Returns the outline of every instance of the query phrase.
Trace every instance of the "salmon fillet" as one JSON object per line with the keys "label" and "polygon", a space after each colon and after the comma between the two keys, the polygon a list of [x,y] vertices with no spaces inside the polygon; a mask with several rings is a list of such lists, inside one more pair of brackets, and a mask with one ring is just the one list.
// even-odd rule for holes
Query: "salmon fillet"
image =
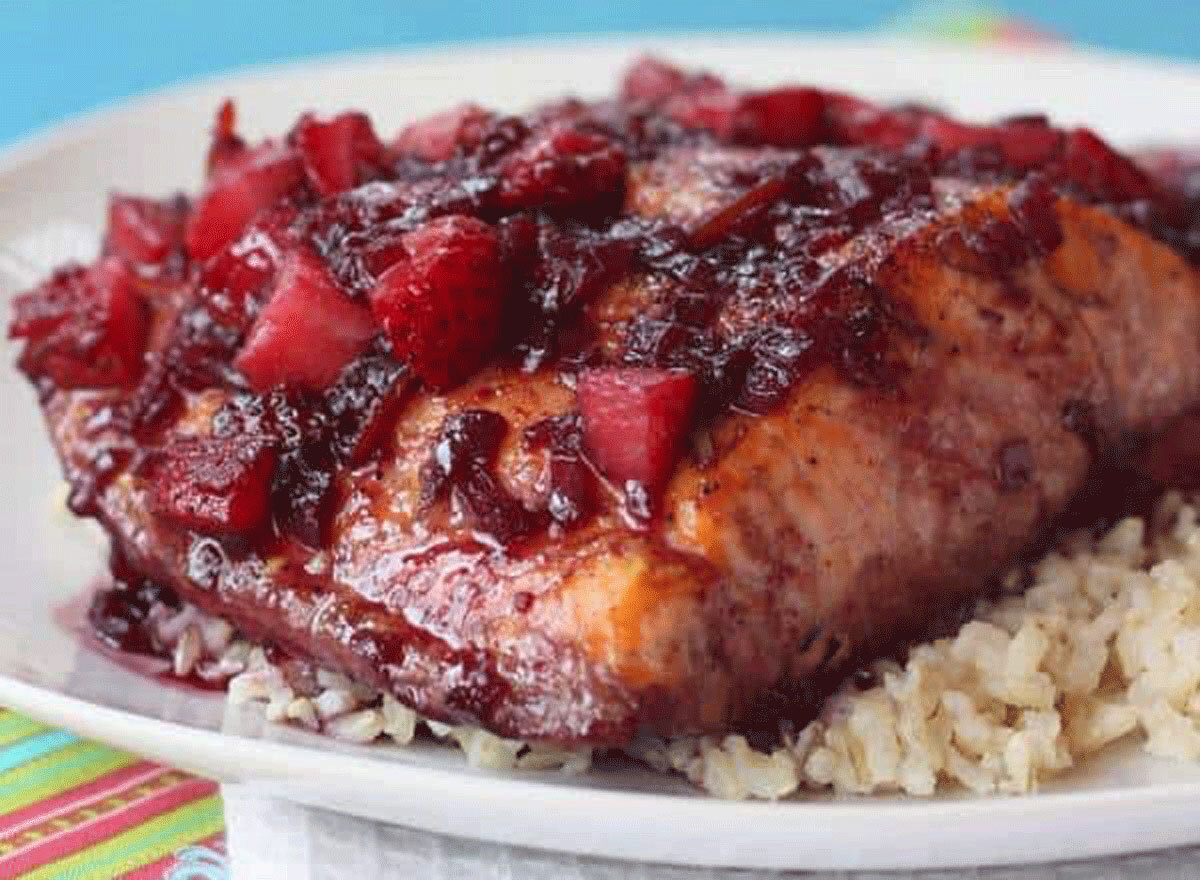
{"label": "salmon fillet", "polygon": [[[667,736],[765,728],[810,708],[861,662],[884,655],[954,615],[1094,485],[1104,463],[1200,402],[1200,275],[1181,253],[1107,211],[1066,195],[1045,196],[1031,209],[1029,186],[939,172],[921,206],[876,217],[818,255],[814,271],[884,305],[888,317],[864,356],[837,339],[826,347],[846,357],[818,359],[763,408],[735,405],[694,423],[648,523],[614,501],[576,527],[535,532],[513,547],[491,539],[453,504],[430,504],[427,472],[449,418],[484,409],[507,423],[492,471],[501,492],[527,511],[544,506],[554,450],[526,439],[546,419],[570,418],[579,404],[572,374],[493,360],[450,390],[434,390],[401,375],[390,391],[394,409],[376,456],[337,471],[327,530],[318,543],[286,539],[256,546],[180,528],[151,501],[154,488],[121,426],[105,418],[129,388],[44,388],[43,405],[52,438],[72,485],[91,487],[90,507],[130,566],[209,612],[226,616],[244,633],[383,689],[432,719],[481,725],[501,735],[559,743],[620,746],[643,732]],[[731,170],[767,162],[817,161],[834,180],[861,154],[838,145],[802,152],[699,142],[629,157],[622,216],[685,230],[701,244],[750,201],[778,196],[747,185]],[[631,328],[667,315],[688,292],[667,272],[641,267],[606,281],[571,320],[609,361],[629,353]],[[775,280],[763,294],[730,297],[705,321],[726,336],[779,325],[806,301],[806,288]],[[209,436],[242,389],[217,385],[190,390],[159,436]],[[179,302],[167,295],[151,303],[149,348],[162,347]],[[97,464],[117,448],[130,454],[97,484]],[[843,309],[836,333],[858,332]]]}

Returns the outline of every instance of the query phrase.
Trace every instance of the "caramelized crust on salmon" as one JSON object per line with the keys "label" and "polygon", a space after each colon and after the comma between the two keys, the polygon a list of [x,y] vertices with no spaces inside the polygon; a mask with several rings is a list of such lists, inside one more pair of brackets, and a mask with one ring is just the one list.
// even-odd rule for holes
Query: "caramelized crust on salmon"
{"label": "caramelized crust on salmon", "polygon": [[195,200],[114,197],[103,257],[90,267],[65,268],[17,302],[11,334],[28,341],[18,365],[35,383],[79,513],[97,517],[111,535],[128,597],[146,579],[233,623],[247,636],[389,692],[433,720],[480,724],[501,735],[572,745],[622,746],[643,732],[667,736],[767,729],[810,712],[855,666],[942,626],[1103,480],[1108,464],[1200,402],[1200,242],[1196,194],[1141,170],[1086,129],[1062,130],[1037,117],[975,126],[914,106],[888,110],[849,96],[800,87],[749,93],[650,61],[637,65],[614,102],[563,101],[511,118],[470,106],[414,124],[386,145],[363,114],[302,118],[286,138],[250,146],[236,134],[232,104],[218,112],[205,187]]}

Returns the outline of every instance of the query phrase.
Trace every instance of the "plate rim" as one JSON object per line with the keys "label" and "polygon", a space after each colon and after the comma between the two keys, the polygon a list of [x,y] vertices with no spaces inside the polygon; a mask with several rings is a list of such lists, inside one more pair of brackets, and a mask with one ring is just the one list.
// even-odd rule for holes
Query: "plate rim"
{"label": "plate rim", "polygon": [[953,59],[1054,59],[1068,64],[1111,65],[1142,68],[1145,72],[1200,77],[1200,60],[1161,56],[1089,45],[1045,43],[1002,45],[963,44],[932,36],[844,31],[814,32],[755,29],[668,29],[643,32],[617,31],[582,36],[563,34],[496,39],[435,41],[404,47],[322,53],[230,67],[179,79],[97,102],[82,110],[35,126],[0,143],[0,173],[8,172],[10,164],[30,158],[25,155],[50,148],[129,113],[143,111],[156,102],[180,100],[227,84],[258,81],[326,69],[401,61],[428,61],[439,55],[505,55],[513,52],[582,50],[601,51],[625,47],[636,53],[659,51],[659,47],[695,45],[746,45],[839,47],[884,51],[911,51]]}
{"label": "plate rim", "polygon": [[[470,798],[482,809],[535,808],[543,821],[529,825],[509,823],[504,833],[478,827],[467,832],[442,809],[429,821],[412,823],[423,830],[495,843],[628,861],[747,869],[870,870],[967,868],[980,865],[977,849],[940,839],[935,862],[928,846],[898,857],[894,850],[836,855],[844,827],[869,823],[896,836],[927,830],[930,824],[953,830],[964,822],[990,819],[1021,840],[989,865],[1045,864],[1048,848],[1063,835],[1053,821],[1075,808],[1085,807],[1106,834],[1075,845],[1070,860],[1140,853],[1196,843],[1200,808],[1200,783],[1153,783],[1121,788],[1010,796],[968,796],[961,799],[915,798],[754,801],[730,801],[699,795],[622,791],[550,783],[535,777],[521,778],[521,770],[505,774],[388,762],[397,772],[398,794],[434,791],[451,803]],[[97,704],[0,674],[0,703],[36,719],[156,760],[181,766],[175,746],[210,756],[204,766],[231,765],[253,755],[254,770],[245,777],[200,769],[188,759],[182,768],[220,782],[257,788],[275,796],[328,809],[314,789],[327,777],[368,781],[382,763],[367,756],[202,729]],[[627,845],[612,846],[590,837],[574,837],[574,844],[544,837],[547,817],[557,824],[585,826],[596,810],[620,810],[623,826],[631,831],[651,827],[669,810],[674,824],[704,829],[733,826],[756,833],[729,846],[698,852],[671,845],[652,847],[648,858],[644,838],[626,837]],[[798,864],[794,848],[768,849],[799,822],[827,827],[824,834],[809,836],[804,864]],[[289,772],[315,753],[321,756],[319,774],[296,788]],[[1174,814],[1175,822],[1156,822],[1153,831],[1133,819],[1152,806],[1156,818]],[[339,811],[381,822],[373,813],[344,805]]]}
{"label": "plate rim", "polygon": [[[615,845],[603,835],[574,835],[573,842],[545,837],[546,823],[509,823],[504,834],[478,828],[466,832],[443,810],[426,822],[414,817],[413,824],[431,831],[469,836],[500,843],[629,860],[747,868],[864,869],[958,867],[979,864],[979,852],[962,845],[908,853],[864,851],[849,859],[837,850],[839,826],[869,822],[902,834],[901,829],[934,824],[952,829],[967,819],[1011,820],[1029,832],[992,864],[1045,862],[1048,841],[1062,833],[1048,826],[1039,836],[1037,826],[1080,807],[1110,815],[1102,824],[1110,830],[1116,818],[1178,817],[1149,829],[1133,820],[1136,836],[1123,829],[1076,844],[1071,857],[1093,857],[1163,848],[1200,841],[1200,782],[1146,783],[1120,788],[961,799],[917,799],[738,802],[660,792],[610,790],[409,763],[389,763],[403,788],[508,807],[516,799],[558,822],[571,815],[582,826],[599,811],[618,812],[626,828],[644,828],[670,810],[673,826],[736,827],[754,833],[732,845],[686,849],[660,841],[647,847],[644,836]],[[21,165],[167,103],[188,101],[217,89],[273,79],[390,63],[451,63],[454,57],[520,53],[617,50],[678,52],[694,44],[850,47],[863,51],[912,52],[945,58],[1020,57],[1083,65],[1127,66],[1200,80],[1200,62],[1073,47],[999,48],[949,45],[941,41],[871,35],[790,33],[765,31],[700,31],[442,43],[398,50],[332,54],[238,68],[189,79],[105,103],[27,133],[0,146],[0,177],[12,175]],[[253,757],[251,779],[220,773],[225,782],[270,782],[284,796],[303,801],[309,796],[286,785],[288,767],[305,766],[314,754],[320,755],[321,773],[366,779],[381,763],[367,756],[212,731],[98,704],[0,672],[0,703],[83,735],[170,762],[180,761],[168,748],[206,756],[205,765],[227,767]],[[826,848],[808,851],[799,862],[795,847],[778,847],[784,822],[825,826]],[[820,834],[806,838],[812,847]]]}

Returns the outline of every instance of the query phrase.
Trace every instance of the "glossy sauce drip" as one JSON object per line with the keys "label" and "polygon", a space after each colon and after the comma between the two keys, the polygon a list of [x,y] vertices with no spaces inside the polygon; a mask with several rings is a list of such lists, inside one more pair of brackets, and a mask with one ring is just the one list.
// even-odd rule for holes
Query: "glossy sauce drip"
{"label": "glossy sauce drip", "polygon": [[181,610],[183,605],[172,590],[141,576],[115,551],[110,558],[110,577],[83,596],[58,609],[55,617],[61,625],[79,635],[83,643],[135,673],[149,676],[169,685],[204,691],[224,691],[224,679],[207,679],[193,671],[183,676],[174,674],[171,648],[162,640],[158,627],[163,618]]}
{"label": "glossy sauce drip", "polygon": [[547,450],[549,454],[549,490],[547,498],[547,510],[553,522],[564,528],[570,528],[585,522],[599,507],[599,486],[597,476],[587,460],[583,447],[582,430],[578,413],[571,413],[538,422],[526,429],[524,441],[530,448]]}
{"label": "glossy sauce drip", "polygon": [[431,454],[421,471],[421,502],[427,509],[439,501],[448,500],[470,528],[505,544],[540,529],[548,518],[545,511],[530,511],[500,484],[494,472],[494,464],[499,447],[509,428],[507,421],[499,414],[488,410],[467,410],[448,417],[442,427]]}
{"label": "glossy sauce drip", "polygon": [[87,620],[98,639],[114,649],[131,653],[167,657],[165,649],[160,645],[149,620],[151,608],[160,603],[177,609],[178,601],[172,592],[148,581],[141,581],[135,585],[120,583],[96,593],[88,609]]}

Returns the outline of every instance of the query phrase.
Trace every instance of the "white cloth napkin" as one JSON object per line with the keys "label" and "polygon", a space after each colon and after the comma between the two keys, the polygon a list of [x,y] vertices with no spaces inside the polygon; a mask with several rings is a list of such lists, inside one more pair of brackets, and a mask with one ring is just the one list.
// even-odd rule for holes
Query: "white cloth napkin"
{"label": "white cloth napkin", "polygon": [[905,872],[770,872],[643,865],[578,857],[466,840],[375,823],[265,797],[244,785],[225,785],[223,790],[232,880],[507,880],[799,880],[1088,880],[1195,880],[1200,877],[1200,847],[1110,859],[1054,865]]}

